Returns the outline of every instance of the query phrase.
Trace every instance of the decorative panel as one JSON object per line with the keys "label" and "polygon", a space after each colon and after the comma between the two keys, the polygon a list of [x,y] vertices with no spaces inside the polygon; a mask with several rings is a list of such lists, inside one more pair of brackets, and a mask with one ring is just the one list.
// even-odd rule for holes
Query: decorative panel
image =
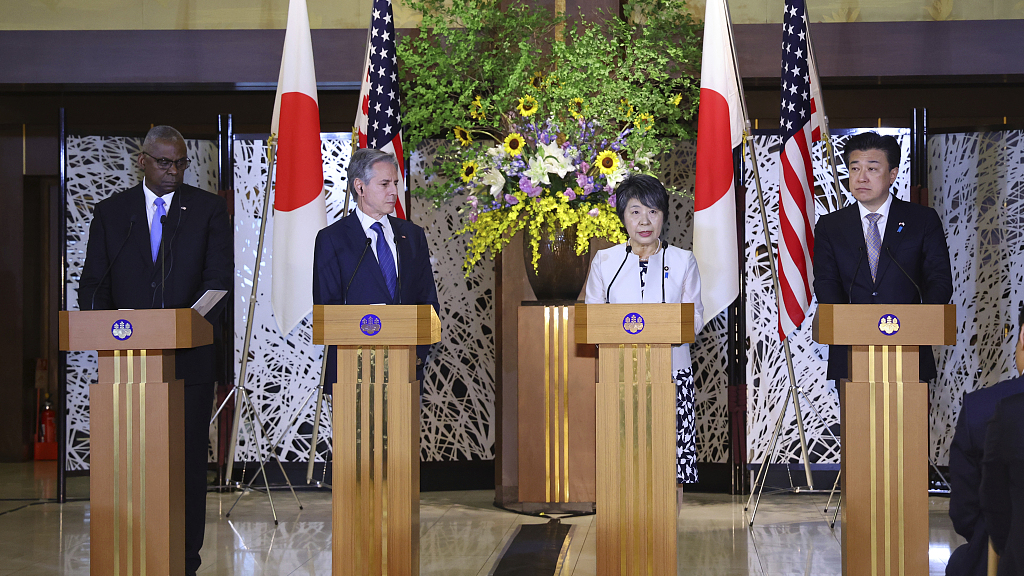
{"label": "decorative panel", "polygon": [[[141,152],[142,138],[95,136],[67,136],[66,257],[67,309],[78,310],[78,284],[85,261],[90,226],[95,205],[104,199],[141,182],[143,174],[137,163],[137,157]],[[89,466],[89,408],[88,385],[97,381],[96,352],[71,352],[67,354],[66,373],[66,396],[67,414],[65,431],[67,461],[66,470],[87,470]],[[212,192],[218,189],[218,157],[215,142],[202,140],[186,140],[187,154],[192,163],[185,174],[185,183]]]}
{"label": "decorative panel", "polygon": [[[768,257],[773,259],[777,248],[779,181],[779,150],[781,139],[775,135],[758,135],[753,138],[767,214],[770,238],[767,244],[752,170],[747,156],[744,177],[746,190],[745,245],[747,356],[747,434],[749,462],[763,462],[777,420],[785,409],[784,424],[775,456],[770,456],[772,462],[801,462],[802,455],[792,403],[788,395],[789,381],[786,360],[778,333],[778,310]],[[817,303],[813,301],[804,324],[789,338],[797,384],[803,392],[800,404],[811,462],[839,463],[839,447],[830,433],[839,436],[839,415],[838,392],[825,377],[829,347],[818,345],[811,340],[811,326]],[[854,201],[846,188],[847,172],[841,156],[836,159],[840,184],[837,192],[823,144],[814,144],[813,153],[816,216],[833,211]],[[898,198],[909,199],[909,130],[881,129],[875,131],[895,136],[901,142],[902,160],[895,186]],[[836,150],[841,151],[846,140],[858,131],[843,131],[832,136]]]}

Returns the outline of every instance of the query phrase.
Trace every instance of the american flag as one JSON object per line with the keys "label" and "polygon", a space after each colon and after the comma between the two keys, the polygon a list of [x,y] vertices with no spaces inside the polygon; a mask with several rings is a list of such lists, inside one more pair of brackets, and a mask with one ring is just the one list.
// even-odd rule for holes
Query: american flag
{"label": "american flag", "polygon": [[[404,165],[401,131],[402,132],[395,31],[391,0],[374,0],[360,95],[360,104],[355,123],[359,148],[374,148],[394,153],[400,165]],[[404,172],[400,177],[398,202],[395,207],[397,217],[405,219],[404,195],[406,178]]]}
{"label": "american flag", "polygon": [[783,28],[782,59],[781,121],[782,145],[780,156],[780,230],[778,244],[778,269],[780,289],[779,308],[779,334],[783,340],[802,324],[811,301],[813,278],[812,268],[814,207],[813,190],[813,167],[811,161],[812,124],[811,118],[816,106],[811,97],[812,73],[809,55],[805,0],[786,0]]}

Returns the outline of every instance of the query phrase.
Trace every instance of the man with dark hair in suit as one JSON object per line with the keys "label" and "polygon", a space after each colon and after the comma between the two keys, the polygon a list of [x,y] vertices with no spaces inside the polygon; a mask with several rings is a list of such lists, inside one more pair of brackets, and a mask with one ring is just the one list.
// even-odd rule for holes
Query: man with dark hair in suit
{"label": "man with dark hair in suit", "polygon": [[[894,137],[866,131],[849,139],[843,152],[849,174],[849,188],[857,203],[821,217],[816,223],[813,268],[815,294],[819,303],[840,304],[854,303],[897,304],[947,304],[953,292],[949,253],[940,219],[933,209],[893,198],[889,190],[899,173],[900,146]],[[836,381],[849,376],[846,346],[830,346],[827,378]],[[927,382],[937,375],[931,346],[920,346],[920,379]]]}
{"label": "man with dark hair in suit", "polygon": [[[968,541],[952,552],[946,567],[946,576],[985,576],[987,572],[987,556],[989,533],[981,510],[980,493],[982,478],[982,463],[985,447],[986,429],[999,401],[1009,396],[1024,393],[1024,377],[1018,376],[997,384],[968,393],[964,397],[950,451],[949,463],[950,485],[949,514],[956,532]],[[1017,324],[1022,328],[1018,335],[1015,351],[1015,361],[1018,374],[1024,374],[1024,305]]]}
{"label": "man with dark hair in suit", "polygon": [[[88,248],[79,288],[79,306],[82,310],[111,309],[188,308],[207,290],[230,290],[233,269],[232,234],[224,200],[217,195],[183,184],[184,174],[189,165],[184,138],[170,126],[156,126],[147,133],[138,162],[145,175],[143,183],[105,199],[96,205],[90,229]],[[175,377],[184,380],[185,490],[185,563],[187,575],[194,575],[201,564],[200,552],[205,532],[208,438],[216,375],[216,352],[214,344],[176,352]],[[226,297],[207,316],[219,334]]]}
{"label": "man with dark hair in suit", "polygon": [[[313,303],[326,305],[349,304],[430,304],[439,312],[439,305],[424,229],[410,222],[390,216],[398,199],[399,163],[392,154],[372,149],[359,149],[353,155],[348,168],[349,189],[356,196],[357,206],[352,213],[319,231],[315,244],[313,274]],[[326,382],[329,387],[336,376],[336,350],[330,346]],[[423,365],[429,346],[418,346],[417,377],[422,383]]]}
{"label": "man with dark hair in suit", "polygon": [[1024,573],[1024,417],[1024,394],[1015,394],[998,402],[986,432],[984,454],[982,462],[981,507],[993,548],[999,556],[997,576],[1019,576]]}

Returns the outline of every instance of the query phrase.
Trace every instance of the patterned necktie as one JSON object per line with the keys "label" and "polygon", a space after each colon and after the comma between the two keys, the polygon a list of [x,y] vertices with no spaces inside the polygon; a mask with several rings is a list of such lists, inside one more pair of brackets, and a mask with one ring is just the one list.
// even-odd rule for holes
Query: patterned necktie
{"label": "patterned necktie", "polygon": [[151,225],[151,249],[153,262],[156,263],[162,236],[162,226],[161,218],[167,214],[164,208],[165,201],[159,197],[155,201],[156,208]]}
{"label": "patterned necktie", "polygon": [[388,289],[393,300],[396,296],[397,278],[396,267],[393,255],[384,235],[381,223],[376,221],[371,227],[377,234],[376,248],[378,261]]}
{"label": "patterned necktie", "polygon": [[875,281],[877,273],[881,244],[881,238],[877,224],[882,215],[878,213],[870,213],[865,216],[868,220],[868,225],[866,241],[869,264],[872,280]]}

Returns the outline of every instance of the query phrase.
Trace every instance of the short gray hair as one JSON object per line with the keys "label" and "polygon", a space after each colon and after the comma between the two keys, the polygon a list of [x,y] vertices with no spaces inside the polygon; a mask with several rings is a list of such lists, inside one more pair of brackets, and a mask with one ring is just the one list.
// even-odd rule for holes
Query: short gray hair
{"label": "short gray hair", "polygon": [[184,139],[180,132],[171,126],[162,125],[152,127],[148,132],[142,146],[144,150],[149,150],[156,141],[171,142],[175,142],[180,141],[184,144]]}
{"label": "short gray hair", "polygon": [[372,169],[375,164],[382,162],[387,162],[394,166],[399,175],[401,175],[401,169],[395,156],[391,153],[375,149],[358,149],[353,153],[349,164],[347,173],[348,183],[348,190],[355,195],[354,183],[357,178],[365,184],[369,184],[369,182],[372,177]]}

